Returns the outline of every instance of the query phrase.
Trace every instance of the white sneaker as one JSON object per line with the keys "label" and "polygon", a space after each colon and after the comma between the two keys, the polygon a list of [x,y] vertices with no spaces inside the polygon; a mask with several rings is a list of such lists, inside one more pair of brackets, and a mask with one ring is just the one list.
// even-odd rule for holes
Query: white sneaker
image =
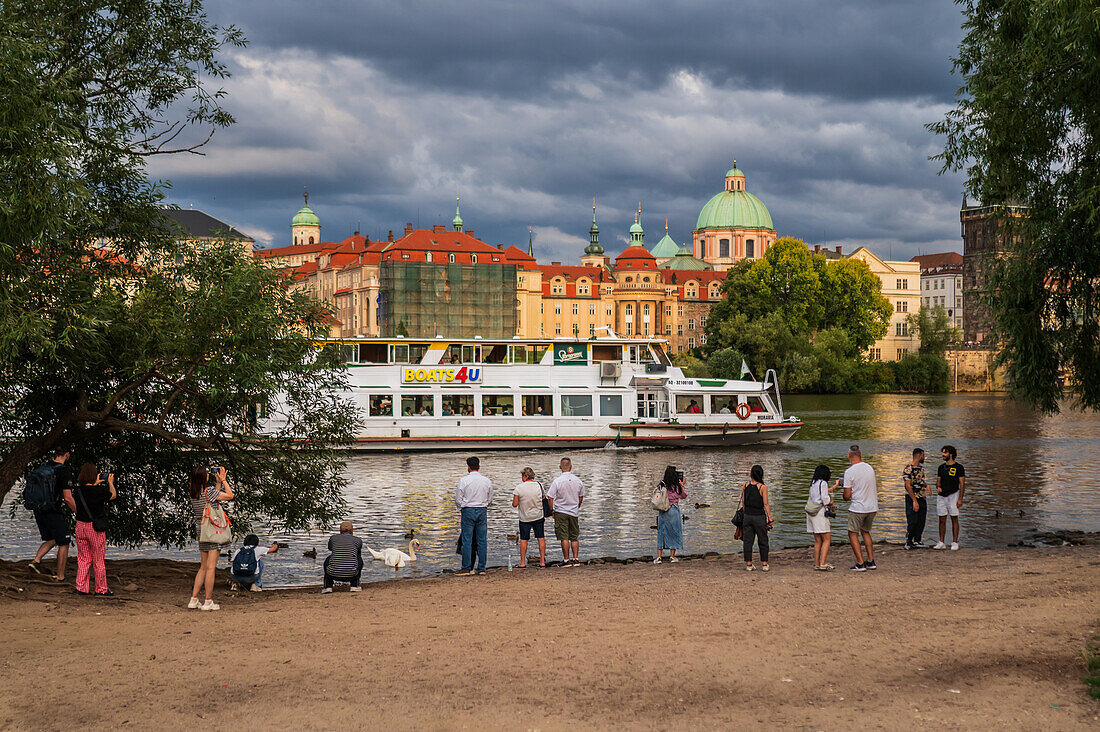
{"label": "white sneaker", "polygon": [[940,541],[939,540],[932,548],[932,549],[937,550],[941,550],[946,549],[946,546],[944,542]]}
{"label": "white sneaker", "polygon": [[662,561],[663,560],[659,557],[653,560],[654,565],[655,564],[660,564]]}
{"label": "white sneaker", "polygon": [[950,546],[950,550],[955,551],[959,550],[959,545],[957,542],[953,542]]}
{"label": "white sneaker", "polygon": [[321,590],[321,594],[329,594],[333,592],[333,589],[330,587],[326,587]]}
{"label": "white sneaker", "polygon": [[198,607],[202,611],[215,611],[220,610],[220,606],[212,601],[214,600],[209,600]]}
{"label": "white sneaker", "polygon": [[191,597],[189,602],[186,607],[189,609],[194,609],[199,608],[201,603],[199,599],[195,597]]}
{"label": "white sneaker", "polygon": [[678,558],[676,557],[672,557],[668,560],[673,563],[679,562],[682,561]]}
{"label": "white sneaker", "polygon": [[262,592],[262,588],[258,585],[254,584],[250,586],[250,591],[255,592]]}
{"label": "white sneaker", "polygon": [[357,585],[354,585],[349,588],[350,593],[351,592],[361,592],[362,590],[361,586]]}

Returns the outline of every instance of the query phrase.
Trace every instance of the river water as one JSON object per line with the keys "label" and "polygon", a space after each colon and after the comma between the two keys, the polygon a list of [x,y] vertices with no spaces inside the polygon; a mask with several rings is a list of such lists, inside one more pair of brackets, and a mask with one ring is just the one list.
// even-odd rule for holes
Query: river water
{"label": "river water", "polygon": [[[763,467],[776,521],[771,537],[772,548],[810,545],[803,509],[815,465],[827,463],[836,477],[847,466],[846,447],[857,443],[878,475],[880,509],[874,525],[874,538],[903,541],[905,528],[901,471],[917,445],[927,450],[926,471],[933,482],[941,445],[954,444],[967,473],[960,542],[963,549],[1015,543],[1035,530],[1061,529],[1100,530],[1100,503],[1094,481],[1100,473],[1100,415],[1068,411],[1054,417],[1042,417],[997,395],[786,396],[783,408],[807,423],[788,445],[690,450],[608,449],[571,452],[575,473],[585,482],[586,494],[581,516],[581,559],[606,556],[633,557],[656,553],[655,514],[645,500],[669,463],[683,469],[689,497],[684,502],[684,553],[739,550],[730,522],[740,487],[755,462]],[[412,529],[422,544],[416,562],[398,571],[368,560],[364,581],[430,575],[460,564],[454,552],[459,522],[453,499],[455,483],[465,472],[465,453],[356,455],[350,458],[349,516],[358,534],[374,549],[405,546],[404,534]],[[494,499],[489,511],[489,565],[517,563],[517,546],[506,538],[518,530],[510,495],[523,466],[531,466],[546,485],[557,475],[558,452],[544,451],[482,453],[482,472],[494,482]],[[264,534],[291,544],[265,565],[265,585],[318,584],[328,533]],[[29,558],[39,543],[31,514],[19,509],[14,520],[0,519],[0,559]],[[197,560],[197,552],[155,549],[123,550],[109,546],[108,557],[165,557]],[[844,502],[833,523],[835,564],[847,560]],[[560,550],[548,524],[548,560],[560,559]],[[930,514],[924,538],[935,540],[936,516]],[[303,551],[316,547],[318,559],[303,558]]]}

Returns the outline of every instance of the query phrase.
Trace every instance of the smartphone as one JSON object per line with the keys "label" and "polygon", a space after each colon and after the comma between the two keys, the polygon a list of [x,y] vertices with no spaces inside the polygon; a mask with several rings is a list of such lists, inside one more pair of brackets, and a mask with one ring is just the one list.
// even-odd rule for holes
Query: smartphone
{"label": "smartphone", "polygon": [[109,477],[109,473],[105,472],[100,472],[99,476],[102,482],[107,482]]}
{"label": "smartphone", "polygon": [[677,474],[678,479],[681,483],[684,481],[684,477],[685,477],[684,471],[679,471],[678,469]]}

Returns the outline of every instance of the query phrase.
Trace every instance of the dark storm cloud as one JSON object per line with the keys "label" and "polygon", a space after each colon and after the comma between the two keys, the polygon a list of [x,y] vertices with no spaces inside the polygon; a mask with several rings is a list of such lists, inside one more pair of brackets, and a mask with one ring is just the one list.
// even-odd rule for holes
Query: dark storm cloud
{"label": "dark storm cloud", "polygon": [[339,240],[358,227],[372,236],[416,223],[449,223],[460,192],[466,223],[491,244],[525,243],[533,226],[539,258],[575,261],[585,242],[592,196],[598,196],[604,247],[617,253],[640,199],[649,243],[662,235],[665,216],[676,241],[688,241],[700,207],[722,187],[722,175],[734,156],[749,176],[748,188],[768,205],[780,235],[862,244],[896,257],[957,247],[958,176],[939,177],[930,156],[939,148],[923,124],[943,116],[957,82],[948,72],[961,18],[950,2],[551,3],[328,2],[317,5],[279,2],[215,3],[208,8],[215,22],[239,24],[252,43],[226,57],[234,76],[226,85],[237,126],[218,133],[205,156],[155,161],[153,173],[173,180],[172,202],[205,208],[269,244],[283,245],[304,185],[324,225],[323,238]]}
{"label": "dark storm cloud", "polygon": [[[751,88],[771,88],[856,99],[925,95],[949,101],[955,87],[942,71],[959,38],[958,14],[949,0],[826,2],[819,0],[751,0],[747,2],[526,2],[491,0],[459,0],[455,2],[359,1],[304,3],[297,0],[265,1],[262,11],[233,20],[246,28],[253,44],[344,55],[368,60],[402,83],[485,94],[526,97],[549,95],[556,79],[600,66],[612,75],[645,86],[659,85],[670,69],[687,67],[705,75],[717,84]],[[242,6],[234,2],[214,14],[228,21]]]}

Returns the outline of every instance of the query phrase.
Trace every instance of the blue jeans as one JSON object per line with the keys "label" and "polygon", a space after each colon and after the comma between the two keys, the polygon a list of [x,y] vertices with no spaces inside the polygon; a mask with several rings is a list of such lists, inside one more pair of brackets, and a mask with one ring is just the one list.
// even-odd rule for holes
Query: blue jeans
{"label": "blue jeans", "polygon": [[473,569],[475,554],[478,562],[477,571],[484,571],[486,567],[487,549],[487,509],[483,507],[467,507],[461,509],[462,568],[465,572]]}
{"label": "blue jeans", "polygon": [[261,579],[264,563],[262,559],[259,559],[256,574],[249,576],[238,576],[231,573],[230,576],[231,580],[240,584],[248,586],[254,584],[262,587]]}

